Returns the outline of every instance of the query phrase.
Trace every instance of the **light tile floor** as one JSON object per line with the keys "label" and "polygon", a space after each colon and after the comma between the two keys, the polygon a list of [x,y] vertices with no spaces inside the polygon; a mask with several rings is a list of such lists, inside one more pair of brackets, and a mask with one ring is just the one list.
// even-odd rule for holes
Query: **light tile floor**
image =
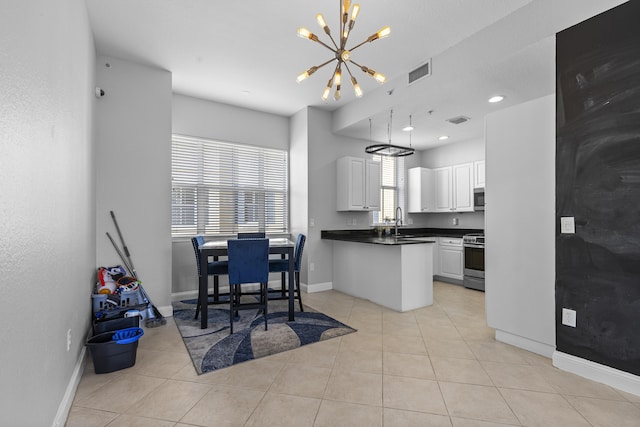
{"label": "light tile floor", "polygon": [[195,371],[174,322],[170,319],[166,326],[146,330],[140,341],[135,367],[107,374],[95,375],[89,358],[66,424],[70,427],[178,426],[363,427],[445,426],[449,427],[532,426],[579,426],[640,427],[640,398],[553,368],[550,359],[495,341],[493,330],[486,326],[483,293],[436,281],[433,306],[404,313],[397,313],[369,302],[332,291],[303,295],[306,304],[359,330],[355,333],[199,376]]}

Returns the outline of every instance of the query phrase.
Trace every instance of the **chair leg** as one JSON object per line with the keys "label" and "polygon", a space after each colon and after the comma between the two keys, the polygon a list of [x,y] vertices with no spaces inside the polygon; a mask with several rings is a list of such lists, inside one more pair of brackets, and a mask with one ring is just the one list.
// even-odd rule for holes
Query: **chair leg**
{"label": "chair leg", "polygon": [[268,285],[269,284],[265,283],[260,285],[262,286],[260,287],[264,286],[264,289],[261,296],[262,302],[264,305],[264,310],[263,310],[265,322],[265,331],[269,330],[268,329],[267,319],[268,315]]}
{"label": "chair leg", "polygon": [[234,286],[230,284],[229,287],[229,311],[230,331],[230,335],[233,334],[233,324],[234,300],[235,288]]}
{"label": "chair leg", "polygon": [[302,312],[305,312],[304,311],[301,298],[300,281],[300,274],[299,272],[295,272],[295,283],[298,300],[301,313]]}
{"label": "chair leg", "polygon": [[197,303],[196,306],[196,310],[194,319],[197,320],[199,315],[200,307],[200,294],[198,293]]}

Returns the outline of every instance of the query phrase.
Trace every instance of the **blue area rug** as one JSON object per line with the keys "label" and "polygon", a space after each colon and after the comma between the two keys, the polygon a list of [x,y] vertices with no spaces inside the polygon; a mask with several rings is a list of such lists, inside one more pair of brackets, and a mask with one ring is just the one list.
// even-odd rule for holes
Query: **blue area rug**
{"label": "blue area rug", "polygon": [[200,329],[200,320],[194,320],[196,299],[173,302],[173,316],[198,374],[202,374],[238,363],[286,351],[305,345],[351,333],[357,330],[304,305],[305,312],[298,311],[298,304],[296,300],[295,322],[288,322],[287,301],[269,301],[268,330],[264,331],[264,318],[260,310],[241,310],[234,322],[234,334],[229,336],[229,310],[226,304],[210,305],[208,309],[208,329]]}

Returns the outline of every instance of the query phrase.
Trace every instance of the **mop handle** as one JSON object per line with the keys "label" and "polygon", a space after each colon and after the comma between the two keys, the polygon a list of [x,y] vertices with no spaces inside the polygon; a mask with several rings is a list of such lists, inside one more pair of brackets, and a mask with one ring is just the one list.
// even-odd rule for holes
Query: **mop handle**
{"label": "mop handle", "polygon": [[130,267],[120,249],[115,242],[109,233],[110,232],[106,232],[107,237],[108,237],[119,256],[125,267],[130,271],[132,271],[131,267]]}
{"label": "mop handle", "polygon": [[110,212],[112,218],[120,240],[123,247],[124,252],[126,255],[132,276],[137,279],[137,273],[134,266],[128,249],[125,243],[120,229],[114,213],[115,212],[111,211]]}

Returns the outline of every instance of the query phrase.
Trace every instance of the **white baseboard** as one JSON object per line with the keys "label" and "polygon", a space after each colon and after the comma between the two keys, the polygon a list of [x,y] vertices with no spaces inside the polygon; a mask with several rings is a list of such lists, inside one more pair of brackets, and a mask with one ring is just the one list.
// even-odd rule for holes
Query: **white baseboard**
{"label": "white baseboard", "polygon": [[640,376],[638,376],[603,365],[594,362],[557,351],[555,351],[552,358],[553,366],[565,371],[567,371],[594,381],[600,382],[625,392],[640,396]]}
{"label": "white baseboard", "polygon": [[84,345],[81,350],[73,372],[62,400],[60,404],[52,425],[52,427],[60,427],[64,426],[68,417],[72,404],[74,398],[85,367],[85,362],[86,348]]}
{"label": "white baseboard", "polygon": [[495,337],[497,341],[509,344],[546,357],[551,358],[555,351],[555,347],[544,343],[539,342],[513,334],[497,329],[496,328]]}
{"label": "white baseboard", "polygon": [[170,304],[169,306],[163,306],[157,307],[159,312],[165,317],[172,317],[173,313],[173,308]]}
{"label": "white baseboard", "polygon": [[324,291],[331,290],[333,289],[332,282],[326,282],[322,283],[312,284],[310,285],[305,283],[301,283],[301,290],[307,293],[312,293]]}

